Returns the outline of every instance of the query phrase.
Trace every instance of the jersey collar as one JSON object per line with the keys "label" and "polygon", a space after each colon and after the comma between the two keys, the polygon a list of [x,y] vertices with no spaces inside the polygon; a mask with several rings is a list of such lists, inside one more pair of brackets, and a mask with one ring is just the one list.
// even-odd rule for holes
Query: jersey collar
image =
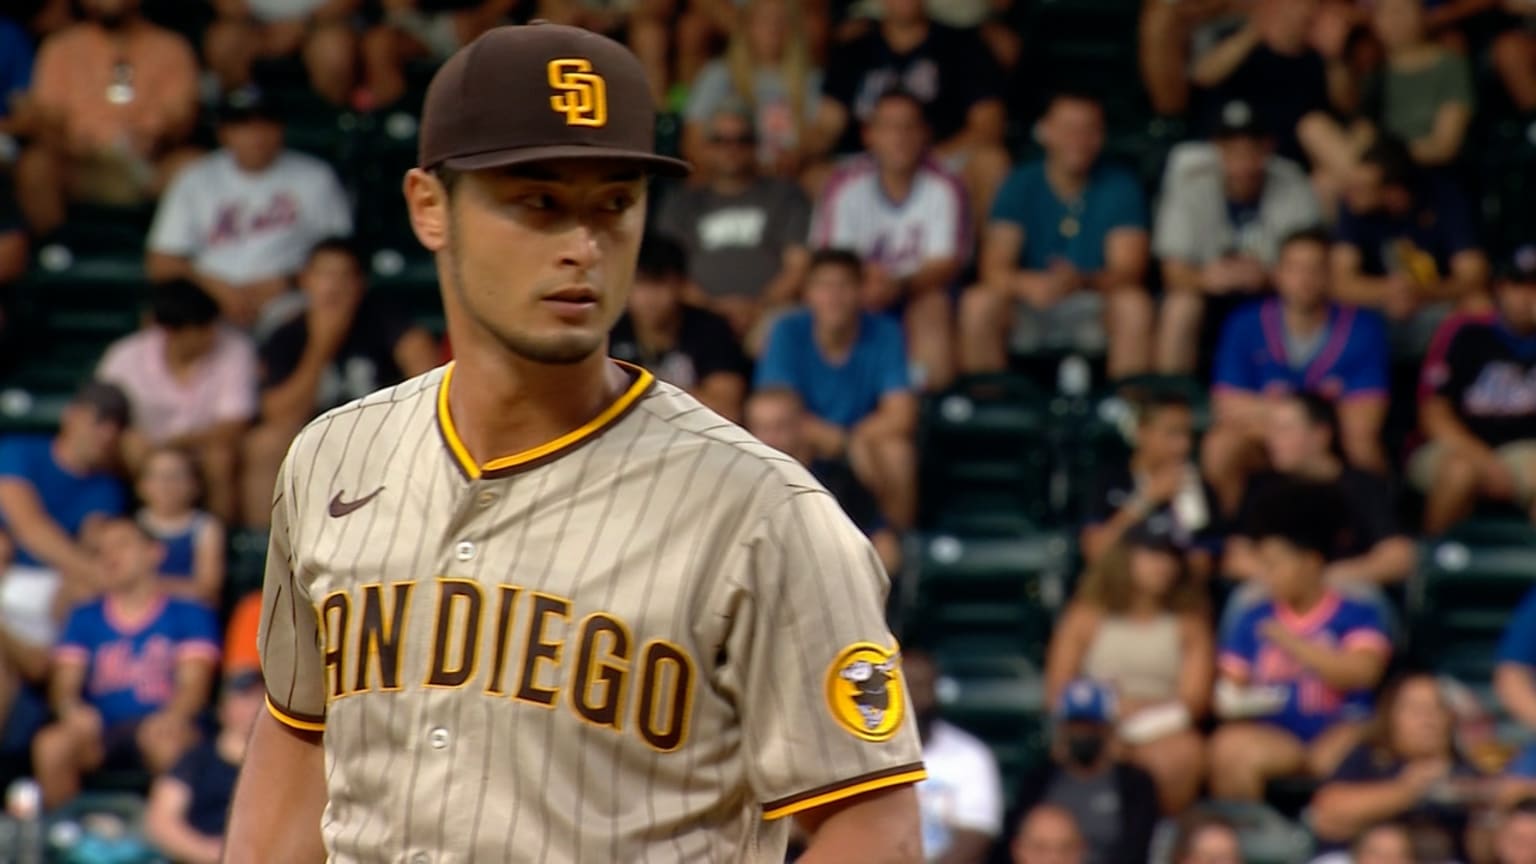
{"label": "jersey collar", "polygon": [[611,360],[632,376],[632,382],[624,392],[587,423],[555,439],[532,448],[491,460],[483,464],[476,463],[461,439],[449,411],[449,387],[455,364],[450,361],[446,366],[438,388],[436,413],[440,434],[456,465],[468,480],[491,479],[506,475],[565,453],[595,437],[622,418],[650,388],[655,380],[651,372],[623,361]]}

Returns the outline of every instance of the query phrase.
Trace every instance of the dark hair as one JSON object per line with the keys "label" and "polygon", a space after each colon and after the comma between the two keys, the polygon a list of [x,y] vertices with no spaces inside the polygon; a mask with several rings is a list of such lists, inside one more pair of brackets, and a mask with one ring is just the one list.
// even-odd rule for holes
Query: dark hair
{"label": "dark hair", "polygon": [[1333,238],[1326,228],[1319,226],[1309,226],[1291,232],[1283,237],[1278,248],[1279,253],[1283,255],[1290,247],[1299,244],[1309,244],[1321,246],[1325,251],[1331,247]]}
{"label": "dark hair", "polygon": [[1233,822],[1220,814],[1211,811],[1196,809],[1187,813],[1179,821],[1169,860],[1173,864],[1180,864],[1193,853],[1196,839],[1206,831],[1221,830],[1237,835],[1237,829]]}
{"label": "dark hair", "polygon": [[1128,394],[1138,426],[1142,426],[1164,411],[1174,409],[1189,411],[1193,409],[1192,400],[1185,393],[1166,387],[1135,391]]}
{"label": "dark hair", "polygon": [[1381,185],[1413,188],[1418,174],[1418,168],[1407,145],[1396,137],[1383,133],[1378,133],[1373,141],[1359,158],[1362,164],[1374,166],[1381,171]]}
{"label": "dark hair", "polygon": [[807,269],[808,273],[827,266],[842,267],[850,271],[856,280],[862,280],[864,271],[862,259],[852,250],[837,248],[823,248],[815,251],[812,255]]}
{"label": "dark hair", "polygon": [[191,476],[195,491],[193,504],[196,504],[206,486],[200,462],[194,453],[185,447],[168,444],[159,444],[150,449],[141,463],[135,480],[141,479],[147,472],[150,462],[156,457],[162,455],[171,455],[181,460]]}
{"label": "dark hair", "polygon": [[218,320],[220,311],[217,302],[197,284],[187,279],[175,279],[154,284],[150,288],[150,314],[155,323],[167,329],[174,330],[211,325]]}
{"label": "dark hair", "polygon": [[462,178],[462,172],[445,165],[439,165],[430,169],[430,173],[436,177],[444,188],[449,198],[453,197]]}
{"label": "dark hair", "polygon": [[688,271],[687,253],[683,246],[670,236],[662,234],[648,234],[643,240],[639,250],[636,271],[636,278],[651,281],[665,281],[675,279],[686,279]]}
{"label": "dark hair", "polygon": [[130,526],[135,529],[135,533],[143,540],[150,543],[161,543],[160,538],[151,533],[145,525],[137,519],[129,515],[120,514],[105,518],[101,524],[102,528],[115,524],[122,524]]}
{"label": "dark hair", "polygon": [[1301,550],[1314,553],[1327,560],[1331,558],[1337,543],[1339,527],[1346,523],[1346,511],[1338,491],[1333,485],[1296,477],[1286,477],[1257,493],[1246,517],[1245,534],[1255,541],[1279,539]]}
{"label": "dark hair", "polygon": [[1179,572],[1162,601],[1163,610],[1177,615],[1204,610],[1201,587],[1192,579],[1186,556],[1174,545],[1150,546],[1140,545],[1123,538],[1110,546],[1086,571],[1079,583],[1073,597],[1074,601],[1111,614],[1121,614],[1129,609],[1134,593],[1132,586],[1131,565],[1133,551],[1137,548],[1149,548],[1176,559]]}
{"label": "dark hair", "polygon": [[1317,393],[1309,391],[1287,393],[1283,398],[1299,406],[1308,425],[1315,428],[1320,427],[1325,428],[1329,434],[1329,451],[1336,456],[1341,455],[1339,427],[1336,407],[1333,401]]}
{"label": "dark hair", "polygon": [[331,253],[344,255],[351,259],[360,269],[363,259],[363,255],[361,250],[355,242],[348,238],[340,236],[333,236],[322,239],[312,246],[307,254],[304,266],[309,267],[320,255]]}
{"label": "dark hair", "polygon": [[1047,97],[1044,103],[1043,113],[1048,113],[1060,102],[1081,102],[1091,104],[1102,112],[1104,108],[1104,100],[1098,95],[1085,89],[1070,87],[1062,87],[1051,92]]}

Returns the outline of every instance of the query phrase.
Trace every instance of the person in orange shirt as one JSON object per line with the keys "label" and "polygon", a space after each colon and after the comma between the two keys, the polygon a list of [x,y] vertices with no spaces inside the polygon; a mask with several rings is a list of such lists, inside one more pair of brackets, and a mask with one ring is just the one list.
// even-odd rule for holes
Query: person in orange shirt
{"label": "person in orange shirt", "polygon": [[199,68],[192,50],[179,35],[148,22],[140,15],[139,0],[80,0],[87,18],[46,38],[39,51],[23,126],[33,144],[23,153],[16,173],[19,204],[34,233],[47,234],[63,223],[70,199],[121,205],[141,204],[156,196],[180,165],[196,154],[184,146],[195,124]]}
{"label": "person in orange shirt", "polygon": [[233,609],[227,627],[222,655],[225,675],[232,676],[244,672],[261,670],[258,648],[258,629],[262,603],[261,591],[255,591],[244,596]]}

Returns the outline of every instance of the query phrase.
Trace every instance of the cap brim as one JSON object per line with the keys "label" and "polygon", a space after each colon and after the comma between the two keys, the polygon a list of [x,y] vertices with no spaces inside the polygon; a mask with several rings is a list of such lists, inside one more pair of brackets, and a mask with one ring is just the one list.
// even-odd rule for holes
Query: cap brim
{"label": "cap brim", "polygon": [[440,164],[457,171],[470,171],[561,159],[609,160],[633,163],[653,173],[671,177],[685,177],[691,173],[692,166],[685,161],[652,153],[621,148],[574,145],[566,144],[512,149],[449,158]]}

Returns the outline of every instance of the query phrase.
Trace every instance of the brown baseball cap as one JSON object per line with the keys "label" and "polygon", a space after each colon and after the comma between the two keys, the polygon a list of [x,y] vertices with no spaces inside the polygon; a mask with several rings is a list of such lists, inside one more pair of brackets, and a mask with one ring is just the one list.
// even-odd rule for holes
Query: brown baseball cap
{"label": "brown baseball cap", "polygon": [[494,27],[455,53],[436,73],[427,91],[420,129],[419,164],[422,168],[448,167],[457,170],[474,170],[561,158],[598,158],[630,160],[655,173],[682,177],[690,171],[689,163],[655,153],[655,113],[643,66],[626,47],[602,35],[576,27],[537,22],[528,25]]}

